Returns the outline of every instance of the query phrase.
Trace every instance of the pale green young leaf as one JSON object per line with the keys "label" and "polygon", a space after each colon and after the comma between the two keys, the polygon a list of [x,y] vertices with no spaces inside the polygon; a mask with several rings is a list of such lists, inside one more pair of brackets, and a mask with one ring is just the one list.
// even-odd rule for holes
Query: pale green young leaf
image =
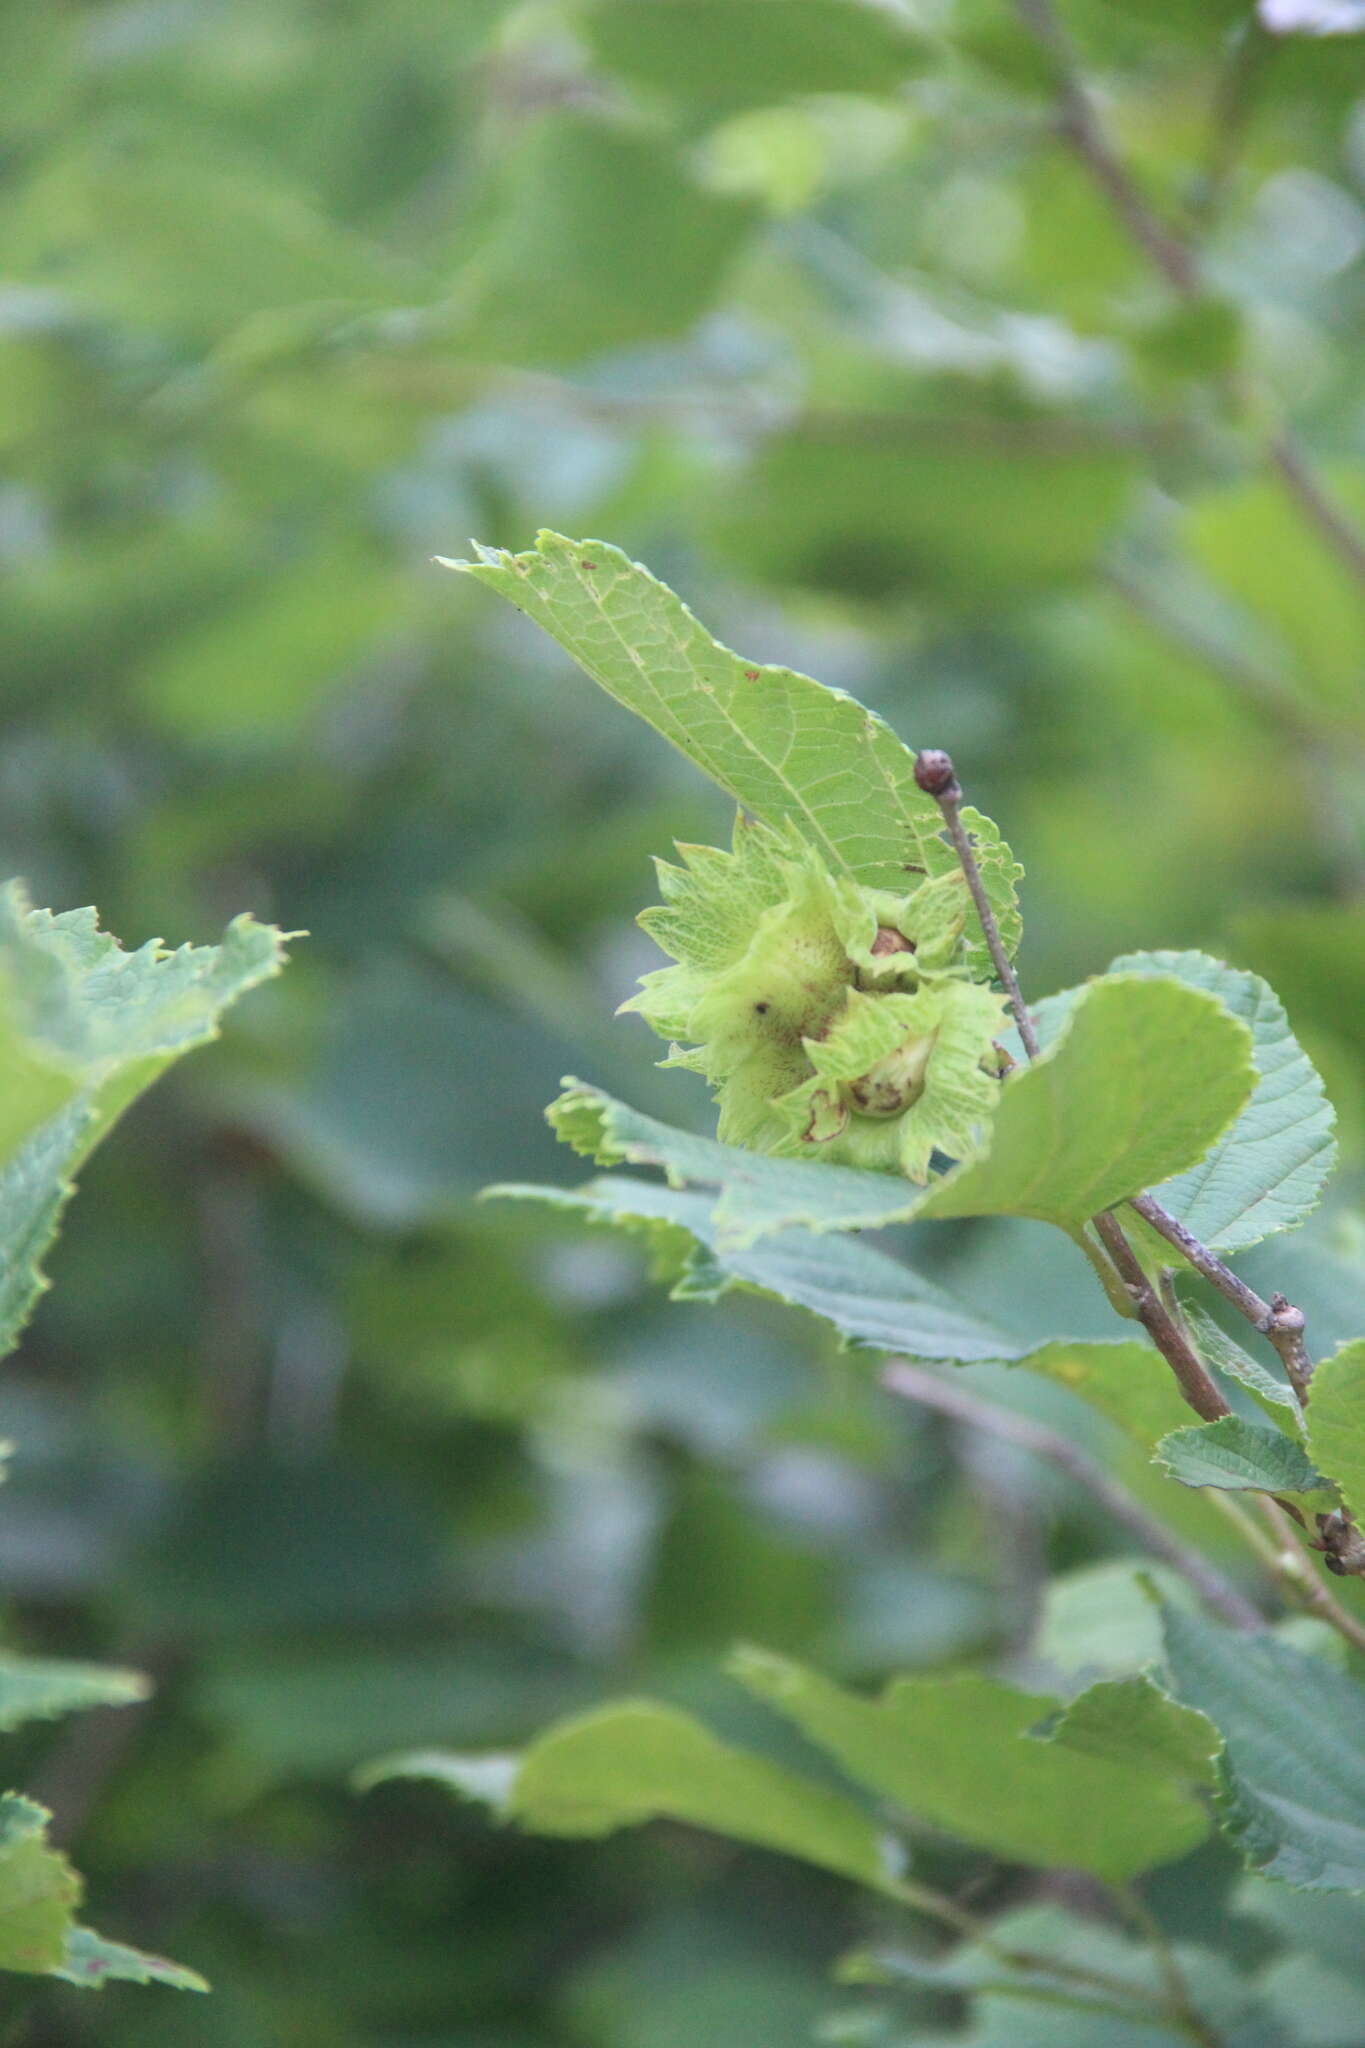
{"label": "pale green young leaf", "polygon": [[[914,782],[914,754],[884,722],[847,695],[783,667],[748,662],[715,640],[676,595],[618,549],[595,540],[576,542],[549,531],[539,534],[537,549],[519,554],[477,546],[475,561],[446,563],[490,585],[549,633],[608,694],[643,718],[745,809],[776,828],[788,821],[834,872],[875,887],[904,890],[921,872],[933,877],[954,870],[957,858],[941,836],[941,812]],[[969,809],[962,814],[977,842],[979,862],[1006,941],[1012,951],[1020,934],[1014,884],[1021,872],[990,821]],[[977,942],[976,958],[985,963],[984,941]]]}
{"label": "pale green young leaf", "polygon": [[71,1082],[66,1097],[0,1164],[0,1353],[10,1346],[44,1284],[39,1266],[81,1163],[131,1101],[183,1053],[217,1035],[221,1013],[241,994],[278,971],[283,956],[280,935],[244,916],[233,921],[219,946],[166,950],[155,940],[127,954],[88,908],[60,914],[30,908],[16,884],[0,892],[0,965],[13,1015],[26,1042]]}
{"label": "pale green young leaf", "polygon": [[1074,1232],[1099,1211],[1198,1161],[1241,1108],[1253,1084],[1249,1032],[1212,997],[1171,979],[1115,976],[1094,981],[1081,992],[1056,1040],[1037,1061],[1013,1073],[1005,1084],[984,1156],[963,1164],[930,1189],[918,1212],[927,1217],[1009,1214],[1034,1217]]}
{"label": "pale green young leaf", "polygon": [[14,1014],[15,1006],[8,985],[0,980],[0,1163],[10,1158],[22,1142],[66,1104],[78,1090],[76,1076],[64,1070],[24,1035]]}
{"label": "pale green young leaf", "polygon": [[1277,1429],[1296,1435],[1302,1434],[1302,1410],[1291,1387],[1240,1346],[1198,1304],[1185,1304],[1183,1311],[1186,1322],[1206,1363],[1244,1386]]}
{"label": "pale green young leaf", "polygon": [[921,1190],[895,1175],[761,1155],[674,1130],[571,1078],[547,1115],[559,1136],[598,1165],[647,1164],[662,1167],[674,1185],[696,1183],[720,1189],[714,1215],[720,1244],[742,1248],[773,1232],[797,1226],[819,1232],[877,1227],[916,1217],[1021,1214],[1076,1232],[1090,1216],[1201,1155],[1243,1103],[1252,1083],[1248,1032],[1211,997],[1174,981],[1126,977],[1090,983],[1072,1009],[1063,1031],[1039,1061],[1009,1076],[984,1151]]}
{"label": "pale green young leaf", "polygon": [[885,1832],[868,1814],[838,1792],[723,1742],[693,1716],[647,1699],[610,1703],[557,1725],[537,1739],[519,1759],[443,1757],[438,1751],[394,1759],[364,1774],[367,1784],[395,1775],[438,1778],[464,1795],[488,1800],[500,1816],[543,1834],[594,1837],[663,1817],[802,1859],[871,1887],[895,1893],[900,1859]]}
{"label": "pale green young leaf", "polygon": [[8,1732],[32,1720],[54,1718],[65,1713],[102,1705],[111,1706],[132,1704],[147,1698],[151,1689],[147,1680],[135,1671],[68,1660],[0,1655],[0,1732]]}
{"label": "pale green young leaf", "polygon": [[894,1174],[773,1157],[676,1130],[617,1101],[597,1089],[566,1076],[565,1092],[546,1113],[557,1135],[597,1165],[610,1167],[624,1163],[660,1166],[673,1186],[699,1185],[719,1190],[711,1208],[717,1246],[727,1251],[746,1249],[773,1233],[799,1227],[817,1233],[873,1228],[910,1218],[925,1192]]}
{"label": "pale green young leaf", "polygon": [[1182,1428],[1159,1441],[1153,1459],[1185,1486],[1278,1493],[1314,1493],[1325,1484],[1298,1440],[1235,1415],[1225,1415],[1214,1421]]}
{"label": "pale green young leaf", "polygon": [[1314,1459],[1341,1491],[1345,1503],[1358,1522],[1365,1520],[1365,1339],[1355,1339],[1319,1365],[1314,1376],[1307,1414],[1308,1440]]}
{"label": "pale green young leaf", "polygon": [[155,1983],[176,1989],[204,1993],[210,1988],[206,1980],[194,1970],[106,1938],[89,1928],[74,1926],[68,1932],[62,1964],[51,1973],[60,1979],[83,1989],[100,1990],[107,1982],[122,1981],[145,1985]]}
{"label": "pale green young leaf", "polygon": [[1305,1655],[1269,1634],[1254,1635],[1223,1629],[1204,1616],[1194,1617],[1169,1608],[1165,1614],[1167,1660],[1175,1696],[1206,1714],[1224,1738],[1218,1813],[1220,1824],[1257,1870],[1310,1890],[1365,1890],[1365,1754],[1356,1736],[1365,1723],[1365,1689],[1321,1659]]}
{"label": "pale green young leaf", "polygon": [[1269,1234],[1301,1224],[1315,1207],[1336,1160],[1335,1114],[1316,1069],[1295,1038],[1280,1002],[1262,977],[1230,967],[1202,953],[1161,951],[1124,956],[1112,963],[1110,973],[1173,977],[1211,994],[1250,1029],[1257,1080],[1252,1094],[1238,1118],[1197,1164],[1152,1190],[1166,1209],[1208,1246],[1224,1251],[1244,1250]]}
{"label": "pale green young leaf", "polygon": [[859,1783],[919,1818],[999,1856],[1023,1862],[1081,1868],[1109,1882],[1125,1882],[1140,1871],[1179,1857],[1203,1839],[1208,1825],[1187,1770],[1127,1753],[1121,1763],[1038,1737],[1035,1731],[1059,1706],[1055,1698],[1021,1692],[978,1674],[896,1680],[876,1699],[857,1696],[787,1659],[749,1650],[738,1653],[731,1666],[744,1684],[791,1720]]}
{"label": "pale green young leaf", "polygon": [[50,1817],[45,1809],[12,1792],[0,1796],[0,1968],[27,1974],[46,1974],[61,1968],[81,1893],[81,1881],[64,1856],[49,1846],[46,1832]]}

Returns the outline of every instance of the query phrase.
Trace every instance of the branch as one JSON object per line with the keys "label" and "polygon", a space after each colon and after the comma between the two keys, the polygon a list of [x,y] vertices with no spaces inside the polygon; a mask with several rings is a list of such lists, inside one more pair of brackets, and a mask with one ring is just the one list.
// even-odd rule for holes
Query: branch
{"label": "branch", "polygon": [[[1131,1206],[1229,1300],[1277,1350],[1300,1405],[1305,1405],[1314,1366],[1304,1343],[1304,1314],[1278,1293],[1267,1303],[1152,1196],[1143,1192],[1131,1198]],[[1216,1420],[1231,1412],[1177,1317],[1150,1283],[1116,1216],[1110,1210],[1091,1219],[1141,1322],[1169,1364],[1188,1404],[1206,1420]],[[975,852],[960,816],[962,793],[950,756],[941,750],[922,750],[916,757],[916,784],[937,801],[981,921],[996,973],[1005,987],[1020,1035],[1030,1061],[1040,1054],[1036,1032],[986,894]]]}
{"label": "branch", "polygon": [[1153,1287],[1114,1212],[1106,1211],[1091,1220],[1146,1331],[1171,1368],[1187,1404],[1206,1421],[1218,1420],[1232,1412],[1184,1329],[1168,1309],[1158,1290]]}
{"label": "branch", "polygon": [[1146,1193],[1133,1197],[1131,1205],[1141,1217],[1180,1252],[1272,1345],[1283,1363],[1287,1377],[1301,1406],[1306,1406],[1314,1367],[1304,1340],[1305,1314],[1278,1292],[1267,1302],[1159,1203],[1152,1195]]}
{"label": "branch", "polygon": [[[1092,1220],[1140,1321],[1171,1368],[1186,1401],[1205,1420],[1217,1420],[1230,1411],[1186,1333],[1151,1286],[1115,1215],[1106,1211]],[[1020,1036],[1030,1061],[1038,1057],[1040,1046],[1015,970],[1004,947],[971,841],[960,819],[962,793],[950,755],[941,750],[923,750],[916,755],[915,778],[918,786],[937,801],[980,918],[996,974],[1005,988]]]}
{"label": "branch", "polygon": [[1194,1552],[1179,1542],[1086,1452],[1064,1435],[982,1399],[958,1386],[902,1359],[893,1359],[883,1368],[882,1385],[890,1392],[1016,1446],[1051,1463],[1087,1491],[1151,1553],[1180,1573],[1214,1612],[1235,1627],[1246,1630],[1265,1628],[1264,1617],[1232,1584]]}
{"label": "branch", "polygon": [[962,823],[960,813],[962,794],[950,755],[941,750],[922,750],[916,755],[915,776],[918,787],[937,801],[951,842],[957,854],[983,930],[998,978],[1006,990],[1020,1037],[1030,1060],[1038,1057],[1039,1045],[1033,1023],[1024,1003],[1018,978],[1005,948],[970,839]]}

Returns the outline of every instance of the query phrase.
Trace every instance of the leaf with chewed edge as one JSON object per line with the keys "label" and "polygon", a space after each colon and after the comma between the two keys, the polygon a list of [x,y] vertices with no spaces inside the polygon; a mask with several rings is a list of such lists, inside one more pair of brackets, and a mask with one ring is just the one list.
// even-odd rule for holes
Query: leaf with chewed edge
{"label": "leaf with chewed edge", "polygon": [[[775,827],[789,820],[833,871],[869,886],[904,890],[916,871],[932,876],[956,870],[956,856],[943,838],[940,809],[914,781],[914,755],[885,722],[842,692],[784,667],[749,663],[714,639],[676,595],[618,548],[596,540],[575,541],[545,530],[534,549],[520,554],[475,545],[476,560],[443,562],[493,587],[551,635],[607,693],[647,722],[749,812]],[[1021,872],[990,821],[969,808],[963,812],[1003,936],[1013,952],[1021,930],[1014,885]],[[979,971],[989,972],[989,956],[979,932],[972,952]]]}

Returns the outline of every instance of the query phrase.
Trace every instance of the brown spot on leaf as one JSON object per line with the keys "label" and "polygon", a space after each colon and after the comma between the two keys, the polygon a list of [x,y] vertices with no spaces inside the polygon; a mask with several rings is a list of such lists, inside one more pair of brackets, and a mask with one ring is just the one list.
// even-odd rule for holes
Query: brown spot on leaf
{"label": "brown spot on leaf", "polygon": [[760,672],[756,669],[746,669],[744,673],[747,680],[757,680]]}

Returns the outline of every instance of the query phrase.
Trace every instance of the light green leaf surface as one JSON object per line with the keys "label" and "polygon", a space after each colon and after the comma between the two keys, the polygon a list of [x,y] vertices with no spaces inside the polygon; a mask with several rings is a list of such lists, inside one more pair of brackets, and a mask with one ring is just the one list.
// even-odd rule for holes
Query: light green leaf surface
{"label": "light green leaf surface", "polygon": [[1128,1768],[1169,1770],[1189,1782],[1213,1785],[1214,1762],[1221,1745],[1216,1730],[1203,1714],[1174,1700],[1145,1673],[1097,1681],[1070,1703],[1049,1736],[1063,1747]]}
{"label": "light green leaf surface", "polygon": [[145,1985],[155,1983],[181,1990],[205,1993],[211,1988],[199,1972],[106,1938],[86,1927],[72,1927],[68,1933],[62,1965],[51,1974],[82,1989],[99,1989],[110,1981],[122,1981]]}
{"label": "light green leaf surface", "polygon": [[857,1782],[912,1814],[994,1854],[1027,1863],[1078,1867],[1114,1883],[1184,1854],[1204,1837],[1208,1824],[1184,1769],[1173,1769],[1166,1758],[1141,1760],[1141,1744],[1151,1736],[1133,1720],[1122,1762],[1037,1736],[1034,1732],[1059,1703],[973,1674],[941,1678],[895,1680],[878,1699],[863,1698],[788,1660],[747,1649],[737,1654],[731,1668],[749,1688],[790,1719]]}
{"label": "light green leaf surface", "polygon": [[1188,1303],[1182,1308],[1185,1320],[1205,1362],[1245,1387],[1278,1430],[1297,1435],[1302,1433],[1302,1411],[1296,1396],[1286,1380],[1279,1378],[1238,1344],[1197,1304]]}
{"label": "light green leaf surface", "polygon": [[81,1881],[64,1857],[48,1845],[46,1832],[50,1816],[45,1809],[11,1792],[0,1796],[0,1968],[28,1974],[47,1974],[61,1967],[81,1892]]}
{"label": "light green leaf surface", "polygon": [[923,1197],[923,1190],[893,1174],[771,1157],[674,1129],[613,1099],[600,1090],[566,1076],[565,1092],[546,1114],[559,1137],[598,1165],[641,1164],[662,1167],[673,1186],[700,1185],[719,1190],[711,1209],[717,1247],[727,1252],[747,1249],[765,1237],[797,1227],[819,1233],[878,1227],[912,1216]]}
{"label": "light green leaf surface", "polygon": [[1249,1031],[1210,996],[1173,980],[1123,976],[1092,981],[1074,1004],[1061,1035],[1040,1059],[1014,1073],[1003,1088],[985,1157],[963,1164],[931,1189],[918,1212],[927,1218],[1006,1214],[1035,1217],[1075,1232],[1091,1215],[1186,1168],[1204,1155],[1245,1102],[1253,1082]]}
{"label": "light green leaf surface", "polygon": [[279,970],[283,955],[279,934],[245,916],[233,921],[219,946],[166,950],[155,940],[129,954],[99,928],[95,911],[86,908],[57,915],[29,908],[17,884],[0,893],[0,964],[12,1016],[25,1042],[67,1079],[66,1099],[0,1162],[0,1354],[10,1346],[44,1284],[38,1262],[50,1242],[80,1163],[128,1105],[183,1053],[217,1035],[220,1014],[238,996]]}
{"label": "light green leaf surface", "polygon": [[132,1704],[148,1697],[151,1689],[148,1681],[135,1671],[65,1660],[0,1656],[0,1731],[7,1732],[35,1719],[50,1719],[71,1711],[99,1706]]}
{"label": "light green leaf surface", "polygon": [[[774,827],[790,821],[833,871],[872,886],[903,890],[919,870],[931,876],[953,871],[957,858],[942,838],[939,807],[914,784],[914,754],[884,722],[847,695],[786,668],[749,662],[714,640],[677,596],[614,546],[542,532],[536,550],[520,554],[478,547],[476,560],[447,562],[496,589],[551,635],[608,694],[644,719],[743,807]],[[988,819],[964,810],[992,900],[1011,951],[1020,933],[1013,885],[1020,871]]]}
{"label": "light green leaf surface", "polygon": [[1163,1205],[1204,1243],[1223,1252],[1245,1249],[1270,1234],[1302,1223],[1315,1207],[1336,1160],[1335,1115],[1316,1070],[1291,1031],[1283,1008],[1266,981],[1198,952],[1158,952],[1124,956],[1112,963],[1109,973],[1171,976],[1213,995],[1249,1028],[1258,1081],[1243,1111],[1198,1164],[1152,1190]]}
{"label": "light green leaf surface", "polygon": [[0,980],[0,1162],[9,1159],[22,1142],[66,1104],[77,1091],[77,1080],[22,1034],[15,1012],[16,1004],[8,985]]}
{"label": "light green leaf surface", "polygon": [[1067,1389],[1147,1449],[1184,1422],[1190,1413],[1164,1360],[1148,1342],[1137,1338],[1108,1340],[1056,1340],[1019,1356],[1017,1363]]}
{"label": "light green leaf surface", "polygon": [[1173,981],[1126,977],[1090,983],[1071,1011],[1066,1028],[1039,1061],[1012,1074],[1002,1091],[987,1150],[921,1190],[895,1176],[756,1154],[673,1130],[572,1079],[548,1115],[559,1136],[599,1165],[648,1164],[662,1167],[675,1185],[698,1183],[720,1189],[714,1212],[718,1246],[741,1249],[776,1231],[799,1227],[819,1232],[866,1228],[922,1217],[1017,1214],[1078,1230],[1089,1216],[1200,1156],[1244,1102],[1252,1084],[1248,1032],[1210,997]]}
{"label": "light green leaf surface", "polygon": [[1308,1439],[1312,1455],[1325,1474],[1339,1487],[1345,1503],[1358,1523],[1365,1520],[1365,1338],[1348,1343],[1316,1368],[1307,1414]]}
{"label": "light green leaf surface", "polygon": [[1311,1890],[1365,1890],[1365,1753],[1357,1736],[1365,1724],[1365,1689],[1318,1658],[1305,1655],[1268,1634],[1252,1635],[1223,1629],[1204,1616],[1192,1617],[1169,1608],[1165,1615],[1167,1658],[1175,1696],[1206,1714],[1223,1736],[1226,1748],[1219,1767],[1223,1788],[1218,1804],[1220,1825],[1258,1870]]}
{"label": "light green leaf surface", "polygon": [[363,1776],[369,1785],[391,1776],[437,1777],[463,1794],[488,1800],[502,1816],[544,1834],[595,1837],[656,1818],[671,1819],[800,1858],[879,1890],[895,1892],[899,1860],[883,1829],[861,1809],[837,1792],[724,1743],[691,1715],[649,1700],[615,1702],[560,1724],[538,1739],[519,1759],[449,1758],[422,1752],[381,1763]]}
{"label": "light green leaf surface", "polygon": [[1183,1428],[1163,1438],[1156,1448],[1155,1461],[1184,1486],[1272,1493],[1312,1493],[1324,1484],[1299,1441],[1233,1414],[1214,1421]]}

